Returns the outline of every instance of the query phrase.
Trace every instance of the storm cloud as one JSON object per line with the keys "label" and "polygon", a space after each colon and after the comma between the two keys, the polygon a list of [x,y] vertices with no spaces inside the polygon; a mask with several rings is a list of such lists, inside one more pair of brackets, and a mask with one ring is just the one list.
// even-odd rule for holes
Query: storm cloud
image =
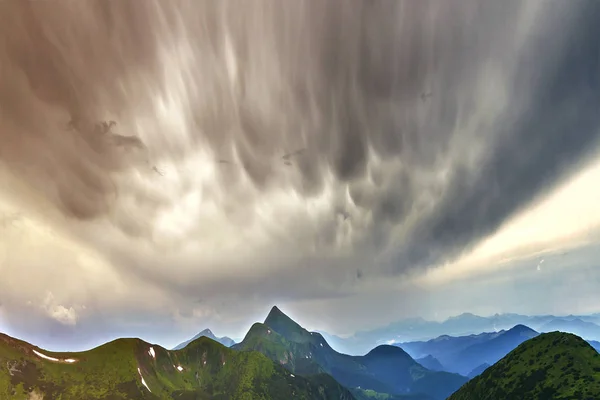
{"label": "storm cloud", "polygon": [[[265,300],[346,297],[365,281],[382,274],[412,274],[458,258],[562,182],[598,153],[600,112],[600,4],[596,1],[365,0],[249,1],[136,1],[34,2],[9,0],[0,2],[0,165],[10,188],[5,197],[96,254],[127,282],[140,282],[183,298],[240,296],[257,296]],[[4,274],[17,274],[16,266]]]}

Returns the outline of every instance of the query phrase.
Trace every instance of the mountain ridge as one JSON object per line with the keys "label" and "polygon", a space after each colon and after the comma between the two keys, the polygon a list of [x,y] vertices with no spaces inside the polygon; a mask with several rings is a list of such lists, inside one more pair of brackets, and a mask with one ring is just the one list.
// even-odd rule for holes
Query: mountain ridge
{"label": "mountain ridge", "polygon": [[443,399],[467,381],[466,377],[451,373],[431,371],[419,364],[400,348],[389,345],[378,345],[363,356],[353,356],[340,353],[331,348],[323,336],[316,332],[309,332],[277,308],[273,306],[264,323],[255,323],[242,342],[235,345],[234,349],[260,351],[275,361],[281,363],[293,373],[307,374],[307,371],[320,370],[332,375],[339,383],[350,389],[358,388],[396,395],[421,392],[435,399]]}
{"label": "mountain ridge", "polygon": [[23,341],[0,333],[0,365],[8,367],[0,373],[0,398],[20,400],[36,398],[69,400],[94,399],[128,400],[141,399],[159,400],[176,399],[181,400],[204,399],[226,400],[254,398],[269,399],[287,398],[353,400],[354,396],[329,376],[320,374],[309,377],[297,377],[258,352],[236,352],[207,337],[200,337],[181,350],[169,350],[136,338],[120,338],[83,352],[60,353],[47,351]]}
{"label": "mountain ridge", "polygon": [[550,315],[527,315],[512,313],[506,313],[483,316],[468,312],[449,317],[442,321],[433,321],[421,318],[408,318],[393,322],[373,329],[357,331],[352,335],[344,338],[330,334],[326,332],[320,332],[331,341],[331,345],[339,351],[354,355],[364,354],[375,345],[392,341],[396,343],[402,343],[420,341],[427,341],[444,335],[453,336],[464,336],[486,332],[496,332],[509,329],[519,324],[525,325],[539,332],[546,332],[556,330],[552,329],[546,330],[542,326],[553,320],[559,320],[567,322],[579,319],[587,323],[594,323],[596,327],[588,325],[586,329],[589,334],[576,329],[558,329],[566,332],[570,332],[589,340],[600,341],[600,318],[598,314],[558,316]]}
{"label": "mountain ridge", "polygon": [[445,371],[455,372],[468,377],[475,369],[483,364],[492,365],[503,357],[523,342],[538,335],[536,331],[520,323],[508,330],[492,333],[483,333],[478,335],[460,336],[456,337],[446,336],[423,342],[404,343],[396,345],[407,349],[409,354],[425,352],[439,360]]}

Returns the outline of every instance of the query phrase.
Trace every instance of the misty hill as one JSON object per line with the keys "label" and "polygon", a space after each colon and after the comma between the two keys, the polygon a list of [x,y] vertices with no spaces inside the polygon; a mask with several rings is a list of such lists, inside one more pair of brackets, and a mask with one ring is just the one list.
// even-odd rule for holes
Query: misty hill
{"label": "misty hill", "polygon": [[427,353],[439,360],[445,371],[454,372],[467,376],[472,373],[475,369],[483,364],[491,365],[503,357],[523,342],[539,334],[530,328],[523,325],[518,325],[506,331],[459,337],[444,336],[424,342],[411,342],[398,345],[412,355],[419,355]]}
{"label": "misty hill", "polygon": [[539,335],[537,332],[523,325],[518,325],[513,328],[490,340],[472,345],[459,352],[456,356],[453,363],[445,366],[453,371],[467,375],[474,369],[482,364],[486,364],[493,365],[499,360],[523,342]]}
{"label": "misty hill", "polygon": [[600,352],[600,342],[596,341],[588,341],[588,342],[596,351]]}
{"label": "misty hill", "polygon": [[574,334],[583,338],[591,340],[600,340],[600,326],[592,322],[585,321],[580,318],[566,319],[560,319],[556,318],[546,323],[539,328],[540,332],[546,332],[559,331]]}
{"label": "misty hill", "polygon": [[[480,334],[482,332],[496,332],[509,329],[520,324],[527,326],[539,332],[558,330],[575,333],[588,340],[600,340],[600,332],[593,330],[583,332],[572,329],[548,327],[548,330],[544,329],[544,325],[556,320],[568,322],[579,319],[584,322],[600,323],[600,318],[597,314],[582,316],[571,315],[567,316],[540,315],[531,316],[509,313],[483,317],[468,312],[457,316],[451,317],[442,322],[430,321],[420,318],[405,319],[382,327],[356,333],[351,337],[343,338],[321,332],[335,349],[350,354],[364,354],[378,344],[391,343],[402,343],[420,341],[427,341],[444,335],[458,337]],[[430,353],[423,353],[416,355],[405,349],[414,357],[423,357]]]}
{"label": "misty hill", "polygon": [[600,398],[600,355],[584,340],[572,334],[557,332],[542,334],[521,344],[498,362],[470,381],[451,396],[447,400],[482,400],[513,399],[525,400],[532,399],[563,399],[594,400]]}
{"label": "misty hill", "polygon": [[218,338],[214,335],[210,329],[205,329],[198,334],[192,338],[176,346],[171,350],[179,350],[185,347],[191,342],[201,337],[207,337],[213,340],[222,344],[227,347],[230,347],[236,343],[228,337],[224,337]]}
{"label": "misty hill", "polygon": [[463,384],[468,378],[459,375],[443,372],[430,371],[418,363],[399,347],[384,345],[377,347],[364,356],[351,356],[339,353],[330,347],[321,334],[307,331],[274,306],[263,324],[255,323],[242,342],[233,346],[237,350],[258,350],[294,373],[306,376],[315,373],[329,373],[341,384],[349,388],[369,389],[382,394],[392,394],[396,395],[422,393],[437,399],[443,399]]}
{"label": "misty hill", "polygon": [[426,341],[421,341],[401,343],[395,345],[402,348],[414,358],[421,358],[430,355],[439,360],[453,360],[457,353],[475,344],[488,341],[504,333],[504,331],[489,333],[483,333],[475,335],[461,336],[451,336],[445,335]]}
{"label": "misty hill", "polygon": [[430,355],[426,355],[428,356],[422,358],[416,359],[417,362],[426,368],[433,371],[444,371],[445,369],[443,365],[434,357]]}
{"label": "misty hill", "polygon": [[308,377],[296,376],[258,352],[236,352],[206,337],[200,337],[181,350],[171,351],[138,339],[119,339],[85,352],[69,353],[59,353],[46,351],[25,342],[0,334],[0,399],[30,399],[92,400],[96,399],[127,400],[147,399],[151,400],[170,399],[192,400],[205,399],[282,399],[286,398],[351,400],[355,397],[328,375],[316,375]]}
{"label": "misty hill", "polygon": [[467,376],[467,377],[471,379],[483,373],[486,369],[490,367],[490,365],[486,363],[480,365],[471,371]]}

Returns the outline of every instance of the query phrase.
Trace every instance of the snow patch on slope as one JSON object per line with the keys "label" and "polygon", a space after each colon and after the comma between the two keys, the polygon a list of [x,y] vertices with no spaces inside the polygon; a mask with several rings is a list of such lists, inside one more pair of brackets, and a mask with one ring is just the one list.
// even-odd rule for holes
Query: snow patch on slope
{"label": "snow patch on slope", "polygon": [[34,353],[40,357],[51,361],[59,362],[60,360],[56,358],[52,357],[50,357],[41,353],[36,351],[37,350],[33,350]]}
{"label": "snow patch on slope", "polygon": [[35,353],[33,354],[35,354],[41,358],[51,361],[56,362],[75,363],[79,360],[73,359],[60,359],[53,357],[48,356],[43,354],[39,352],[34,349],[31,350]]}
{"label": "snow patch on slope", "polygon": [[151,392],[150,388],[149,388],[144,379],[142,375],[139,366],[138,368],[138,372],[140,376],[142,385],[144,385],[147,389],[150,393]]}

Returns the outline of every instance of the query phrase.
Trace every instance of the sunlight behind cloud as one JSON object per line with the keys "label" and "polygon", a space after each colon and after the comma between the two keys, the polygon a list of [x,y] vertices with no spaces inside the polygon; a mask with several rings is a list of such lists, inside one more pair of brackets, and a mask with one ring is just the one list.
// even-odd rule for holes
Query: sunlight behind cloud
{"label": "sunlight behind cloud", "polygon": [[[510,265],[509,261],[527,258],[539,253],[556,252],[588,243],[600,231],[600,185],[600,162],[594,161],[574,177],[547,195],[531,207],[525,210],[501,227],[498,232],[486,239],[478,246],[458,260],[429,271],[416,281],[439,284],[463,278],[468,275],[484,274],[491,270]],[[541,261],[536,268],[540,271]]]}
{"label": "sunlight behind cloud", "polygon": [[590,234],[596,232],[600,227],[600,175],[600,161],[595,161],[581,172],[542,199],[536,204],[521,213],[501,227],[498,232],[487,239],[473,251],[472,257],[485,257],[496,256],[516,250],[534,246],[541,250],[545,247],[556,249],[566,248],[586,240]]}

